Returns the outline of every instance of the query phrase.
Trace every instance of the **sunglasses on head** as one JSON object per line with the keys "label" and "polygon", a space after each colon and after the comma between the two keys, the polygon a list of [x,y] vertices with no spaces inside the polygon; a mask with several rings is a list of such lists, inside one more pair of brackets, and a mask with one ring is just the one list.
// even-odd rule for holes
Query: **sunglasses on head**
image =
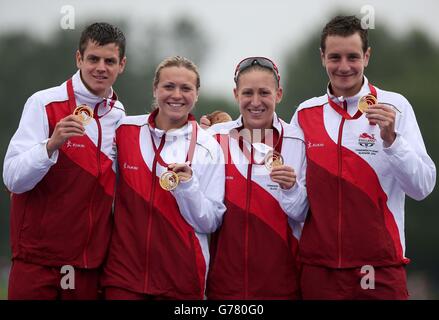
{"label": "sunglasses on head", "polygon": [[264,68],[271,69],[269,70],[273,71],[277,79],[278,84],[278,86],[280,82],[280,78],[279,71],[275,63],[271,60],[265,57],[248,57],[239,62],[235,70],[235,74],[234,79],[235,83],[237,83],[239,73],[250,67],[254,65],[258,65]]}

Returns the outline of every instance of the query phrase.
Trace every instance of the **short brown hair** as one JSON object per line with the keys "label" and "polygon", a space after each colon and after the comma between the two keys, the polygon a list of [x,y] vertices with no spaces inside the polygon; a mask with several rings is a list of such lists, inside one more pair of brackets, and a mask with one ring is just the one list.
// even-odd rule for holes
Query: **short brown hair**
{"label": "short brown hair", "polygon": [[368,29],[362,28],[360,19],[354,16],[337,16],[330,20],[322,30],[320,47],[323,53],[325,52],[326,42],[326,37],[335,35],[345,37],[350,36],[356,33],[360,35],[362,43],[363,52],[366,52],[369,46],[368,41]]}
{"label": "short brown hair", "polygon": [[102,22],[97,22],[99,23],[94,23],[86,27],[83,31],[81,35],[78,48],[82,57],[89,41],[96,42],[99,46],[103,46],[108,44],[113,43],[119,48],[119,59],[122,60],[125,55],[126,41],[125,37],[122,31],[117,27],[108,23]]}

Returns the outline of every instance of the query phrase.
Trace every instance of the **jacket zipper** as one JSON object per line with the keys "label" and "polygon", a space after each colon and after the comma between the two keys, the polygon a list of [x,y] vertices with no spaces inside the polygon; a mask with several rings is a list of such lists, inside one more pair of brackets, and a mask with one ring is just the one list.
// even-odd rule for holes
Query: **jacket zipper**
{"label": "jacket zipper", "polygon": [[248,241],[249,243],[248,235],[249,231],[248,228],[249,212],[250,208],[251,192],[252,167],[252,163],[250,162],[247,169],[247,185],[246,200],[245,223],[245,233],[244,256],[244,299],[248,299]]}
{"label": "jacket zipper", "polygon": [[87,238],[83,254],[84,267],[88,269],[88,263],[87,248],[89,244],[91,236],[93,225],[93,217],[92,210],[93,200],[99,183],[99,179],[102,173],[100,156],[102,141],[102,128],[99,119],[97,115],[99,104],[97,104],[94,111],[95,115],[95,118],[98,130],[98,137],[97,154],[96,152],[97,160],[98,174],[96,180],[90,203],[88,207],[88,211],[89,225]]}
{"label": "jacket zipper", "polygon": [[345,122],[345,118],[342,118],[341,121],[338,134],[337,150],[338,164],[338,178],[337,176],[338,186],[338,268],[341,268],[342,252],[342,244],[341,246],[342,240],[341,228],[342,222],[342,166],[342,139],[343,127]]}
{"label": "jacket zipper", "polygon": [[158,157],[154,156],[152,168],[152,178],[150,195],[149,208],[149,215],[147,221],[147,226],[146,243],[145,248],[146,246],[145,259],[145,271],[144,288],[144,292],[147,292],[147,290],[149,283],[150,271],[149,273],[150,266],[149,268],[150,262],[149,256],[150,250],[150,245],[151,241],[150,240],[151,236],[152,224],[152,218],[154,207],[153,205],[155,193],[156,177],[157,158]]}

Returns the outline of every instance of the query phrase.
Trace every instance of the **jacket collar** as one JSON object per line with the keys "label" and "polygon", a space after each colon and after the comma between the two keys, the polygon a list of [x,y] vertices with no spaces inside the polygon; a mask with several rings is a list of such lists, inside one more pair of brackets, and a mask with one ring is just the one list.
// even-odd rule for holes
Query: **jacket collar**
{"label": "jacket collar", "polygon": [[77,105],[78,104],[85,104],[93,108],[99,103],[101,104],[99,107],[99,115],[104,114],[111,108],[111,100],[117,100],[117,96],[112,88],[110,88],[110,94],[106,97],[100,97],[95,95],[89,91],[83,82],[80,73],[80,69],[72,76],[72,82],[74,90]]}
{"label": "jacket collar", "polygon": [[369,82],[365,75],[364,77],[363,75],[363,84],[359,92],[353,96],[349,97],[340,96],[338,97],[332,94],[330,83],[328,84],[327,89],[327,93],[331,100],[340,105],[343,105],[343,102],[346,101],[348,109],[348,113],[354,112],[354,114],[357,110],[357,105],[358,101],[361,97],[370,93],[369,84]]}
{"label": "jacket collar", "polygon": [[[282,129],[282,125],[280,121],[280,119],[276,113],[274,113],[273,118],[273,126],[279,134],[281,133]],[[239,129],[243,128],[243,118],[241,114],[235,121],[235,124],[230,128],[233,129]]]}
{"label": "jacket collar", "polygon": [[147,122],[151,133],[157,137],[160,138],[165,134],[168,136],[173,137],[171,136],[176,137],[189,136],[192,132],[192,125],[188,125],[189,121],[196,121],[195,117],[191,114],[189,114],[188,119],[188,120],[182,127],[175,129],[171,129],[167,131],[157,128],[155,123],[155,119],[158,113],[159,109],[157,107],[152,113],[147,116]]}

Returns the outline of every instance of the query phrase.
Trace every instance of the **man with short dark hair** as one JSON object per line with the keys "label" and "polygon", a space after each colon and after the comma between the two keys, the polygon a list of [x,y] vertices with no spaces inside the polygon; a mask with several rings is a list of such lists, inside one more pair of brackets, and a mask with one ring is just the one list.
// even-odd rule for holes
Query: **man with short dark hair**
{"label": "man with short dark hair", "polygon": [[364,75],[371,53],[367,40],[367,30],[362,28],[360,20],[353,16],[338,16],[331,20],[323,29],[321,41],[321,61],[327,72],[330,82],[325,95],[307,100],[301,104],[292,119],[292,124],[303,131],[307,148],[307,186],[310,208],[299,245],[300,258],[303,264],[301,279],[302,294],[304,299],[408,299],[405,266],[409,261],[405,256],[404,213],[405,194],[416,200],[422,200],[433,190],[436,178],[436,167],[427,153],[411,104],[401,95],[380,89],[372,85]]}
{"label": "man with short dark hair", "polygon": [[9,280],[8,299],[98,299],[99,271],[107,251],[111,232],[111,216],[115,179],[113,163],[115,156],[113,143],[116,125],[125,114],[123,106],[118,100],[112,86],[125,67],[125,37],[118,28],[106,23],[94,23],[83,31],[76,57],[76,63],[79,70],[69,79],[59,86],[40,91],[31,96],[25,104],[19,126],[10,143],[5,157],[3,176],[5,184],[11,193],[11,229],[12,263]]}

